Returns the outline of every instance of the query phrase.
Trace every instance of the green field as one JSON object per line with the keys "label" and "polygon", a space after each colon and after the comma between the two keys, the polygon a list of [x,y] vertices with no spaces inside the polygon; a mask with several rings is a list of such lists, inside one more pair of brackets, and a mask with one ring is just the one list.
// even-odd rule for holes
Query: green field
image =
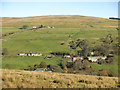
{"label": "green field", "polygon": [[[45,28],[38,30],[23,30],[26,32],[20,32],[16,34],[7,36],[2,38],[2,48],[7,48],[8,50],[8,55],[2,57],[2,64],[3,68],[10,69],[23,69],[28,67],[28,65],[40,64],[41,61],[45,61],[47,64],[51,64],[58,65],[62,59],[61,57],[56,57],[52,59],[44,59],[44,56],[38,57],[25,57],[17,56],[17,54],[23,51],[31,51],[35,52],[48,53],[54,51],[72,52],[68,45],[69,41],[79,39],[77,38],[83,39],[87,39],[89,42],[89,46],[92,46],[100,44],[100,43],[99,39],[106,36],[108,34],[112,34],[112,36],[115,44],[116,42],[117,44],[116,37],[118,37],[118,31],[116,30],[117,26],[117,21],[115,20],[111,20],[103,18],[91,17],[83,16],[75,15],[77,16],[71,15],[65,15],[58,16],[60,15],[57,16],[42,16],[36,17],[16,18],[3,18],[3,26],[2,31],[3,33],[7,33],[12,32],[19,31],[21,30],[17,28],[24,26],[22,25],[34,26],[38,26],[42,24],[45,25],[53,26],[56,28]],[[101,65],[93,64],[92,66],[97,69],[106,68],[111,69],[114,64],[113,71],[117,72],[117,63],[116,59],[117,59],[115,56],[115,60],[116,62],[111,65],[104,65],[104,64],[100,66]],[[63,42],[66,43],[63,45],[59,45]],[[5,27],[9,27],[7,28],[3,28]],[[13,28],[9,28],[10,27],[14,27]],[[71,37],[68,36],[71,35]],[[92,43],[95,42],[95,44]]]}

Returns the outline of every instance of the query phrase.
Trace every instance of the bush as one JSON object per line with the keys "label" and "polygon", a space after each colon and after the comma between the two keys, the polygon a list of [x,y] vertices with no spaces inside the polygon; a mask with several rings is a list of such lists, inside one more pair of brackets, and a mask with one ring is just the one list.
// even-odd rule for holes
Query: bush
{"label": "bush", "polygon": [[58,68],[54,68],[53,71],[54,72],[62,72],[62,70]]}
{"label": "bush", "polygon": [[113,62],[113,61],[112,57],[107,57],[106,62],[107,63],[109,64]]}
{"label": "bush", "polygon": [[108,72],[105,70],[100,70],[98,74],[98,76],[108,76]]}
{"label": "bush", "polygon": [[66,67],[67,63],[64,59],[63,61],[62,59],[61,64],[62,69],[64,69]]}
{"label": "bush", "polygon": [[8,55],[8,51],[7,48],[3,48],[2,53],[2,55]]}
{"label": "bush", "polygon": [[27,29],[28,27],[28,25],[23,25],[22,27],[23,29]]}
{"label": "bush", "polygon": [[39,66],[41,67],[39,68],[47,68],[47,66],[46,62],[41,62]]}

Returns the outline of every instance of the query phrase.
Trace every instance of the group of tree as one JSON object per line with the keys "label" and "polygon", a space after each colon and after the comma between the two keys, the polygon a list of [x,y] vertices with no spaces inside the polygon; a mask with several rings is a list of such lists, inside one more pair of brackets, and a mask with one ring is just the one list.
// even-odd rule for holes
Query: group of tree
{"label": "group of tree", "polygon": [[30,26],[32,30],[33,29],[46,28],[45,27],[47,26],[45,26],[41,24],[42,25],[40,25],[36,27],[36,26],[33,28],[31,26],[25,25],[24,25],[20,28],[18,29],[30,29]]}
{"label": "group of tree", "polygon": [[100,59],[102,58],[98,59],[97,63],[100,64],[111,64],[113,62],[113,58],[111,56],[107,56],[107,58],[105,59]]}
{"label": "group of tree", "polygon": [[63,70],[63,72],[67,71],[67,73],[77,73],[89,75],[106,76],[110,76],[111,77],[119,75],[111,70],[113,69],[107,70],[109,69],[103,69],[97,70],[93,68],[90,64],[90,61],[89,63],[87,59],[83,61],[79,60],[74,62],[70,62],[70,63],[64,60],[61,61],[60,65]]}
{"label": "group of tree", "polygon": [[62,60],[60,64],[60,65],[63,70],[64,71],[73,70],[73,71],[86,70],[87,68],[91,68],[90,67],[88,60],[83,60],[85,61],[80,60],[73,62],[68,62],[64,60]]}
{"label": "group of tree", "polygon": [[52,71],[53,72],[62,72],[62,68],[61,70],[57,65],[53,65],[51,64],[47,65],[46,62],[42,61],[39,65],[36,64],[32,66],[28,66],[29,68],[27,70],[33,71],[37,69],[38,68],[44,68]]}
{"label": "group of tree", "polygon": [[[79,39],[72,41],[69,42],[69,45],[70,49],[75,50],[77,50],[77,55],[80,56],[86,57],[89,56],[106,56],[110,54],[110,50],[113,50],[114,53],[117,53],[118,45],[117,45],[114,43],[113,42],[112,34],[108,34],[106,37],[102,38],[100,38],[101,44],[99,45],[94,45],[94,47],[89,47],[89,43],[88,40],[84,39],[86,40],[81,40]],[[94,52],[94,55],[91,55],[91,52]]]}
{"label": "group of tree", "polygon": [[88,40],[83,40],[77,39],[77,40],[69,42],[69,45],[71,49],[75,49],[79,48],[81,49],[77,51],[78,53],[78,55],[86,57],[88,53]]}

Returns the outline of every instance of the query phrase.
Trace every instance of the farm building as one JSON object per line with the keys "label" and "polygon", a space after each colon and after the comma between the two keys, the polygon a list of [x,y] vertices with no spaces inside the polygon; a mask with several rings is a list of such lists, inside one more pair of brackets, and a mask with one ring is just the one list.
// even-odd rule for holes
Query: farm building
{"label": "farm building", "polygon": [[42,56],[42,54],[40,53],[31,53],[31,56]]}
{"label": "farm building", "polygon": [[103,59],[104,60],[108,57],[97,56],[99,57],[88,57],[88,60],[93,62],[97,62],[98,60],[99,59]]}
{"label": "farm building", "polygon": [[42,54],[40,53],[21,53],[17,55],[21,56],[42,56]]}
{"label": "farm building", "polygon": [[71,56],[69,55],[64,55],[64,58],[71,58]]}
{"label": "farm building", "polygon": [[31,27],[34,29],[37,29],[37,27],[35,26]]}
{"label": "farm building", "polygon": [[48,72],[52,72],[52,70],[50,69],[42,68],[38,68],[35,70],[34,71],[46,72],[44,71]]}
{"label": "farm building", "polygon": [[38,71],[43,72],[47,70],[44,68],[38,68],[35,70],[33,71]]}
{"label": "farm building", "polygon": [[21,53],[17,55],[21,56],[27,56],[27,54],[25,53]]}
{"label": "farm building", "polygon": [[73,57],[72,60],[74,62],[78,60],[82,60],[84,58],[80,57]]}

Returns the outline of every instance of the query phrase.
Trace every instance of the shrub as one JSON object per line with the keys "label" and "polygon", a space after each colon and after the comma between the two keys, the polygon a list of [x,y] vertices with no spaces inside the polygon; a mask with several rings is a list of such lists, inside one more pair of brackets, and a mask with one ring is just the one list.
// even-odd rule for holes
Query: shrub
{"label": "shrub", "polygon": [[23,25],[22,27],[23,29],[27,29],[28,27],[28,25]]}
{"label": "shrub", "polygon": [[54,68],[53,71],[54,72],[62,72],[62,70],[58,68]]}
{"label": "shrub", "polygon": [[39,66],[41,67],[39,68],[47,68],[47,66],[46,62],[41,62]]}
{"label": "shrub", "polygon": [[62,69],[64,69],[66,67],[67,63],[65,60],[62,60],[61,63]]}
{"label": "shrub", "polygon": [[100,70],[98,74],[98,76],[108,76],[108,72],[105,70]]}

